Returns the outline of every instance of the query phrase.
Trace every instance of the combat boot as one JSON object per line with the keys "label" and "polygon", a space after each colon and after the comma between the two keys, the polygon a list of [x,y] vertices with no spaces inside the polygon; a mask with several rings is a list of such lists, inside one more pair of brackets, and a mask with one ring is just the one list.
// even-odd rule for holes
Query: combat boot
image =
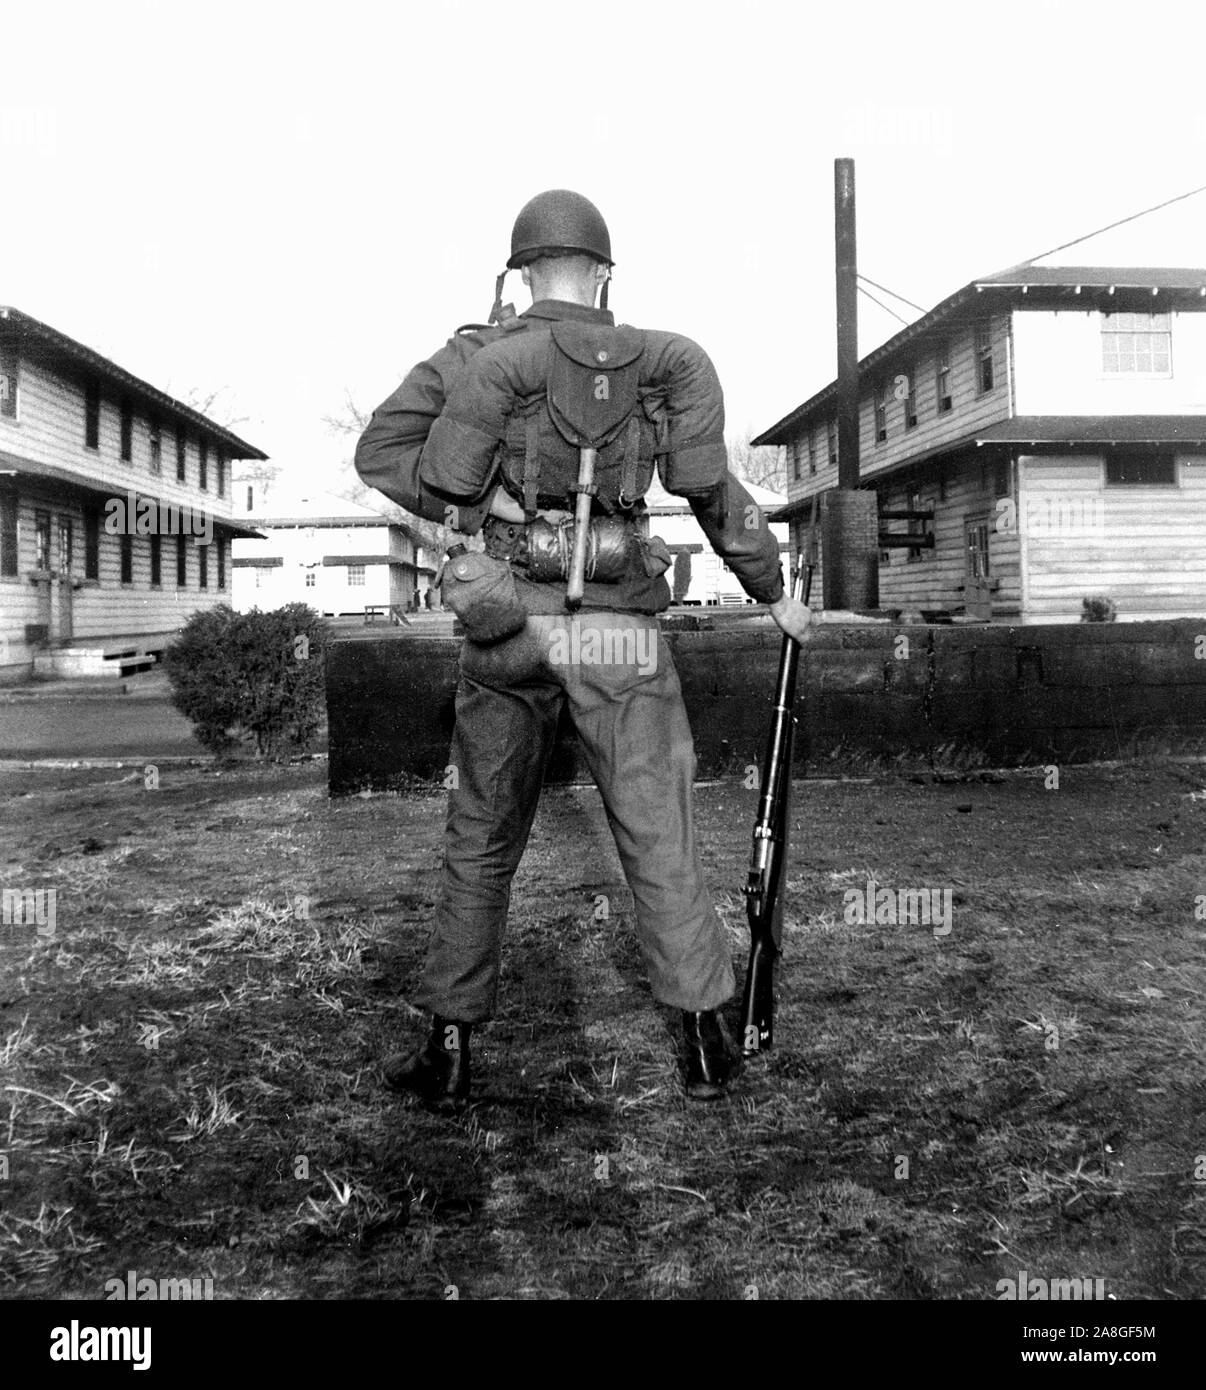
{"label": "combat boot", "polygon": [[683,1012],[683,1034],[686,1050],[685,1072],[686,1094],[691,1100],[713,1100],[724,1096],[727,1084],[740,1068],[740,1060],[728,1037],[718,1011]]}
{"label": "combat boot", "polygon": [[385,1081],[393,1089],[408,1091],[419,1095],[431,1109],[444,1113],[457,1109],[467,1101],[470,1088],[470,1036],[473,1025],[443,1018],[437,1015],[433,1019],[431,1035],[423,1048],[413,1054],[399,1053],[388,1058],[383,1065]]}

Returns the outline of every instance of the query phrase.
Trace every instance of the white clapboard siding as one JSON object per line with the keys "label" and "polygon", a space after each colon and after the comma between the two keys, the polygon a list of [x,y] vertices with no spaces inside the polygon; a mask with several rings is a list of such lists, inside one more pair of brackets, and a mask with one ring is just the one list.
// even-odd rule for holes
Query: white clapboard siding
{"label": "white clapboard siding", "polygon": [[[1023,457],[1019,462],[1021,485],[1019,503],[1038,515],[1039,527],[1029,526],[1024,539],[1026,580],[1025,617],[1035,621],[1078,621],[1084,598],[1102,596],[1115,602],[1120,620],[1206,615],[1206,460],[1179,456],[1177,487],[1106,487],[1102,457],[1083,456]],[[1057,524],[1065,516],[1080,523],[1075,531]]]}
{"label": "white clapboard siding", "polygon": [[[918,487],[921,508],[934,510],[935,549],[922,551],[920,560],[908,561],[908,550],[894,548],[879,569],[880,607],[924,609],[963,609],[965,602],[966,563],[964,529],[968,517],[988,516],[994,523],[990,536],[990,573],[999,583],[993,595],[993,614],[1006,616],[1019,611],[1021,598],[1017,535],[996,527],[999,500],[984,485],[986,478],[978,462],[950,465],[945,490],[935,481]],[[884,510],[908,510],[912,494],[896,490],[886,496]],[[906,522],[883,522],[882,529],[903,534],[907,529]]]}
{"label": "white clapboard siding", "polygon": [[35,514],[41,510],[51,515],[51,567],[60,568],[58,520],[70,518],[73,532],[73,576],[83,583],[72,595],[72,644],[103,636],[161,633],[181,626],[195,610],[230,602],[230,544],[226,542],[225,589],[218,589],[216,544],[209,547],[209,586],[200,588],[197,548],[190,537],[187,587],[176,588],[176,537],[161,538],[161,586],[153,588],[150,583],[150,540],[144,536],[133,537],[133,583],[120,583],[120,536],[105,532],[102,513],[98,552],[99,579],[85,580],[85,526],[83,505],[77,501],[61,502],[51,493],[24,487],[18,493],[18,576],[0,578],[0,668],[28,667],[34,651],[26,642],[25,625],[47,622],[43,588],[28,578],[36,566]]}
{"label": "white clapboard siding", "polygon": [[1009,315],[997,314],[990,318],[994,373],[993,390],[983,393],[978,390],[975,325],[965,324],[954,328],[949,336],[952,408],[943,414],[938,414],[937,389],[937,352],[932,338],[927,337],[912,362],[890,368],[884,378],[890,383],[897,374],[916,375],[918,426],[905,430],[905,403],[889,396],[886,413],[887,441],[876,443],[874,425],[874,387],[860,398],[860,476],[874,476],[918,453],[926,452],[1010,416],[1010,395],[1008,383]]}
{"label": "white clapboard siding", "polygon": [[[990,319],[995,382],[991,391],[979,393],[976,365],[976,331],[973,323],[955,326],[949,334],[952,408],[939,415],[937,399],[938,334],[919,341],[917,354],[894,365],[878,376],[864,375],[859,408],[860,478],[873,477],[921,453],[925,453],[964,437],[1011,414],[1009,377],[1010,361],[1009,314],[995,314]],[[787,446],[789,501],[796,501],[837,485],[837,467],[829,462],[826,440],[828,420],[833,417],[836,405],[832,402],[800,425],[797,440]],[[887,440],[876,443],[874,413],[878,390],[886,380],[890,386],[897,375],[916,375],[918,426],[905,431],[905,402],[895,400],[890,391],[886,414]],[[811,430],[817,473],[810,476],[804,440]]]}
{"label": "white clapboard siding", "polygon": [[186,483],[176,481],[176,420],[161,415],[162,460],[160,473],[151,471],[149,410],[143,405],[134,403],[131,463],[120,459],[120,405],[115,393],[102,382],[98,449],[85,446],[85,393],[83,381],[60,375],[22,357],[19,378],[19,415],[16,422],[0,415],[0,451],[70,470],[111,489],[115,497],[124,497],[128,489],[142,490],[170,502],[186,503],[220,518],[232,516],[230,460],[226,463],[224,497],[217,494],[217,439],[209,437],[208,489],[199,489],[199,430],[186,421]]}

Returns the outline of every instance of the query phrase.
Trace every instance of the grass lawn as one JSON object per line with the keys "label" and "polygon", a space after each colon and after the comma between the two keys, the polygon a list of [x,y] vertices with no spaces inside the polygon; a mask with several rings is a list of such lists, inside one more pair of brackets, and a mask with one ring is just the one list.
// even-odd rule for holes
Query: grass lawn
{"label": "grass lawn", "polygon": [[[998,1281],[1018,1276],[1101,1279],[1118,1298],[1192,1299],[1206,1292],[1206,1086],[1203,992],[1206,896],[1206,764],[1167,758],[1117,767],[1065,767],[1051,790],[1041,770],[798,784],[775,1051],[749,1065],[733,1097],[711,1108],[683,1100],[674,1057],[674,1016],[651,1002],[636,946],[628,897],[594,789],[549,789],[515,886],[500,1013],[475,1050],[479,1100],[461,1120],[438,1120],[380,1087],[378,1061],[424,1026],[407,997],[417,977],[442,854],[443,793],[430,790],[329,802],[322,763],[279,768],[163,767],[159,790],[146,790],[140,770],[4,768],[0,886],[57,890],[54,935],[27,925],[0,925],[0,1297],[102,1297],[110,1278],[211,1279],[214,1297],[703,1298],[995,1299]],[[696,799],[710,877],[738,960],[745,957],[743,885],[756,795],[736,782],[699,787]],[[872,878],[889,887],[951,889],[952,931],[941,938],[922,925],[847,924],[842,894]],[[610,899],[611,916],[595,921],[597,895]]]}

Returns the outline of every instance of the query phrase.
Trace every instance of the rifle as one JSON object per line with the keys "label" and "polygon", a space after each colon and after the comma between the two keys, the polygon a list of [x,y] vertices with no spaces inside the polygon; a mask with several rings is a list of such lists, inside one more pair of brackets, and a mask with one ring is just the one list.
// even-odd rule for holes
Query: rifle
{"label": "rifle", "polygon": [[[769,1050],[773,1043],[774,1003],[774,963],[781,951],[783,899],[789,836],[791,776],[795,721],[793,712],[800,645],[784,633],[780,655],[776,697],[765,759],[748,877],[745,889],[751,944],[742,1003],[742,1052],[747,1057]],[[793,572],[791,594],[808,604],[815,564],[814,551],[816,508],[814,498],[813,521],[807,554]]]}

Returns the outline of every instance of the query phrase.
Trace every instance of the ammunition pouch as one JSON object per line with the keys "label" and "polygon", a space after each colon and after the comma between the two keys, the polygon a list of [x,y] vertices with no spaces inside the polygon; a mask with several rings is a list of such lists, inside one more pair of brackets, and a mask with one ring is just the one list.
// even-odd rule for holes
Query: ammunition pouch
{"label": "ammunition pouch", "polygon": [[[628,570],[630,543],[634,534],[632,527],[623,518],[597,517],[591,520],[587,533],[587,548],[584,576],[590,582],[618,582]],[[556,524],[538,518],[527,527],[527,556],[529,578],[542,582],[568,579],[572,565],[574,542],[574,520],[569,518]]]}
{"label": "ammunition pouch", "polygon": [[471,641],[483,644],[499,642],[519,632],[526,623],[527,611],[519,600],[509,561],[478,551],[469,551],[462,545],[450,548],[441,581],[443,603],[453,611]]}

